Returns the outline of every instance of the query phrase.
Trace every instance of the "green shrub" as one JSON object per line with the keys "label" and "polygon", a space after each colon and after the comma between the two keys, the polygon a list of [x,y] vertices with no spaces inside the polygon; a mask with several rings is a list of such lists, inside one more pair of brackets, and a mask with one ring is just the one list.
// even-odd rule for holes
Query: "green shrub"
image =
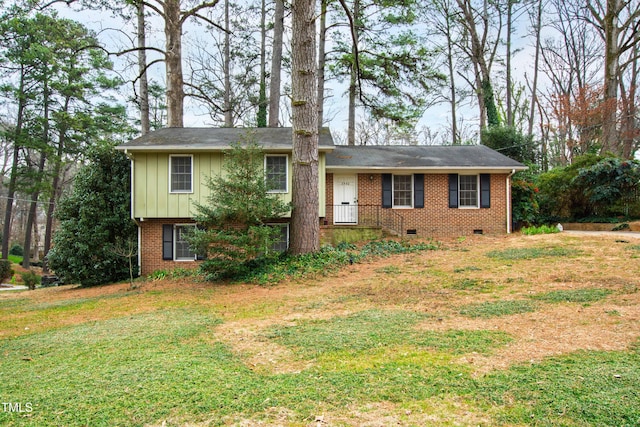
{"label": "green shrub", "polygon": [[[382,257],[394,254],[415,252],[423,250],[434,250],[438,248],[437,244],[427,243],[412,244],[391,240],[384,240],[366,243],[360,252],[344,250],[344,248],[356,248],[352,245],[339,245],[335,248],[331,246],[323,246],[319,252],[297,255],[281,254],[277,256],[271,256],[259,257],[236,265],[233,275],[226,276],[229,280],[244,281],[266,285],[277,283],[287,278],[297,279],[311,275],[317,275],[335,271],[346,265],[356,263],[370,256],[378,256]],[[209,274],[205,271],[205,279],[213,281],[221,279],[221,275]]]}
{"label": "green shrub", "polygon": [[265,155],[263,149],[255,140],[255,136],[249,133],[245,136],[244,141],[232,143],[231,150],[224,152],[223,173],[209,177],[206,184],[211,193],[203,204],[195,203],[196,219],[199,227],[185,237],[194,251],[207,257],[200,267],[207,277],[215,279],[231,278],[245,274],[244,269],[251,261],[266,257],[277,258],[279,254],[276,248],[282,239],[282,227],[269,225],[268,221],[273,218],[281,218],[291,209],[291,205],[271,192],[275,184],[266,179],[273,171],[265,170]]}
{"label": "green shrub", "polygon": [[547,225],[542,225],[540,226],[536,226],[526,227],[521,230],[522,234],[527,235],[550,234],[561,232],[560,231],[557,226]]}
{"label": "green shrub", "polygon": [[30,290],[34,290],[36,287],[41,281],[41,277],[32,271],[30,269],[29,271],[20,273],[23,282],[25,286],[27,286]]}
{"label": "green shrub", "polygon": [[438,249],[438,245],[433,243],[420,243],[412,244],[404,241],[388,240],[378,240],[367,243],[363,246],[360,255],[362,257],[373,255],[378,256],[387,256],[395,254],[408,253],[426,250],[434,250]]}
{"label": "green shrub", "polygon": [[11,255],[20,256],[24,256],[24,251],[23,247],[19,244],[16,243],[10,248],[9,253]]}
{"label": "green shrub", "polygon": [[4,281],[8,279],[13,275],[13,271],[11,266],[11,262],[9,260],[1,259],[0,260],[0,281]]}
{"label": "green shrub", "polygon": [[130,216],[130,161],[124,153],[118,152],[111,148],[97,147],[89,151],[90,163],[83,167],[75,177],[73,189],[62,198],[56,207],[56,217],[61,223],[53,238],[53,247],[48,255],[49,266],[64,283],[79,283],[83,286],[92,286],[130,278],[129,260],[113,249],[118,242],[137,241],[137,226]]}

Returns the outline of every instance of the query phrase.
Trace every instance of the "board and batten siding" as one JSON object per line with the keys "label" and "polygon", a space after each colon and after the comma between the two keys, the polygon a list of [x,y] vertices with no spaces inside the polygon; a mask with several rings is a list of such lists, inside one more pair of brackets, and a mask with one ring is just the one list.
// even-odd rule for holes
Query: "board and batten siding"
{"label": "board and batten siding", "polygon": [[[194,201],[205,205],[210,192],[206,184],[209,176],[221,174],[223,153],[182,153],[178,155],[193,155],[193,193],[171,193],[169,187],[169,153],[142,153],[138,152],[134,154],[133,169],[133,181],[134,195],[132,213],[134,218],[191,218],[195,213]],[[325,217],[326,191],[326,178],[325,174],[326,158],[324,153],[320,153],[319,160],[320,194],[320,217]],[[292,157],[289,152],[288,157],[289,168],[288,179],[288,189],[292,188]],[[281,195],[287,203],[291,201],[291,192]]]}

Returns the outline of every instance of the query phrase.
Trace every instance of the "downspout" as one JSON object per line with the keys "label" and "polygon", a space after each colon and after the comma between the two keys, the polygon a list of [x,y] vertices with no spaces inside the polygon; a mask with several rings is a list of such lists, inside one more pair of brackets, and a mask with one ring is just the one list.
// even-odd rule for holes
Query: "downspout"
{"label": "downspout", "polygon": [[138,276],[142,275],[141,274],[141,226],[138,220],[134,216],[134,186],[135,182],[134,178],[135,174],[135,167],[134,158],[133,154],[129,152],[125,148],[125,154],[129,157],[131,166],[130,169],[131,173],[130,180],[130,192],[131,218],[135,223],[137,227],[137,256]]}
{"label": "downspout", "polygon": [[516,173],[516,169],[512,169],[511,173],[507,176],[506,181],[506,215],[507,219],[506,232],[507,234],[511,234],[512,230],[512,211],[511,207],[512,203],[511,198],[511,177]]}

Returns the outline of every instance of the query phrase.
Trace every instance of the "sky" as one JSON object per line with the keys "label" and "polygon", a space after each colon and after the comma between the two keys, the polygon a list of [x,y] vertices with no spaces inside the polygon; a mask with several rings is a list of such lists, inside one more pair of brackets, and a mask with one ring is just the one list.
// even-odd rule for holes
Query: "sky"
{"label": "sky", "polygon": [[[106,11],[77,11],[64,5],[56,5],[60,15],[81,22],[89,28],[97,32],[100,40],[109,49],[117,50],[123,47],[133,46],[128,40],[135,38],[135,29],[133,25],[124,23],[120,17],[113,17],[111,13]],[[330,96],[325,103],[325,110],[330,121],[329,125],[333,132],[346,134],[347,122],[347,110],[348,104],[346,92],[346,83],[340,83],[336,81],[328,81],[327,86],[327,92]],[[448,104],[443,103],[431,107],[427,110],[418,124],[417,129],[430,128],[432,132],[444,134],[450,125],[450,114]],[[189,127],[206,126],[211,126],[211,119],[203,108],[198,108],[198,104],[187,98],[185,102],[184,124]],[[521,49],[514,62],[514,76],[521,79],[531,64],[531,55],[524,39],[516,36],[514,40],[514,49]],[[461,106],[457,116],[464,118],[471,128],[477,126],[477,107],[468,104]],[[164,40],[164,35],[161,31],[162,27],[159,21],[152,22],[152,29],[156,32],[148,35],[149,45],[163,46]],[[164,64],[157,64],[149,69],[150,77],[162,83],[164,79]],[[193,35],[203,30],[203,26],[188,25],[185,29],[184,40],[193,40]],[[117,69],[124,69],[127,61],[136,61],[134,53],[128,58],[113,57]],[[138,72],[135,68],[131,67],[125,73],[129,78]],[[124,91],[130,97],[131,87],[130,83]],[[518,32],[523,32],[527,28],[520,28]],[[149,60],[153,59],[153,54],[149,54]]]}

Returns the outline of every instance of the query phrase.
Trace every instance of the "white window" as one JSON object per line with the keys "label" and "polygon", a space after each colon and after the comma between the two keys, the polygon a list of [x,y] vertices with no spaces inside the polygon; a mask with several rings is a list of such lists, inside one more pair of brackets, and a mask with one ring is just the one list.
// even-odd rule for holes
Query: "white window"
{"label": "white window", "polygon": [[196,259],[196,254],[190,247],[189,243],[185,239],[185,235],[190,231],[194,229],[195,225],[175,225],[174,230],[174,260],[179,261],[192,261]]}
{"label": "white window", "polygon": [[267,155],[265,158],[265,174],[269,192],[274,193],[284,193],[288,192],[288,159],[287,155]]}
{"label": "white window", "polygon": [[193,184],[193,157],[189,155],[174,155],[170,157],[170,193],[191,193],[193,190],[192,182]]}
{"label": "white window", "polygon": [[393,175],[393,207],[408,208],[413,207],[413,175]]}
{"label": "white window", "polygon": [[278,252],[284,252],[288,250],[289,244],[289,224],[268,224],[271,226],[279,229],[279,237],[277,241],[272,245],[271,250]]}
{"label": "white window", "polygon": [[478,175],[459,175],[459,207],[476,208],[478,207],[479,196],[478,191],[479,187],[478,182]]}

